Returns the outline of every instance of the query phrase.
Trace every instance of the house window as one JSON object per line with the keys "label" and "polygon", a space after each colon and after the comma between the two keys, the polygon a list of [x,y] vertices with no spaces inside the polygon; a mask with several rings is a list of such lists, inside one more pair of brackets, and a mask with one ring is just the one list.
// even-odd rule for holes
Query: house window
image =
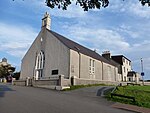
{"label": "house window", "polygon": [[89,70],[90,74],[94,74],[95,72],[95,60],[90,59],[90,61]]}
{"label": "house window", "polygon": [[124,72],[126,72],[125,67],[124,68]]}
{"label": "house window", "polygon": [[129,62],[129,65],[131,65],[131,62]]}
{"label": "house window", "polygon": [[125,62],[125,58],[122,58],[123,62]]}
{"label": "house window", "polygon": [[52,75],[58,75],[58,69],[56,70],[52,70]]}

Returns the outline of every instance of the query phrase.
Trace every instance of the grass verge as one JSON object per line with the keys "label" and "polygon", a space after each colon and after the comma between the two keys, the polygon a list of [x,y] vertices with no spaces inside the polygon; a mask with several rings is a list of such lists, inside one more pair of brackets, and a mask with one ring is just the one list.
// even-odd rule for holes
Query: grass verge
{"label": "grass verge", "polygon": [[[106,86],[105,84],[88,84],[88,85],[74,85],[74,86],[70,86],[70,88],[65,89],[63,91],[75,90],[75,89],[85,88],[85,87],[92,87],[92,86]],[[107,86],[109,86],[107,85]]]}
{"label": "grass verge", "polygon": [[107,99],[117,102],[125,103],[126,104],[130,104],[137,105],[137,106],[150,108],[150,86],[121,86],[123,87],[118,87],[118,89],[114,91],[115,94],[119,94],[127,96],[131,96],[135,97],[135,102],[134,102],[129,99],[124,98],[115,96],[116,97],[111,98],[111,93],[110,91],[106,97]]}

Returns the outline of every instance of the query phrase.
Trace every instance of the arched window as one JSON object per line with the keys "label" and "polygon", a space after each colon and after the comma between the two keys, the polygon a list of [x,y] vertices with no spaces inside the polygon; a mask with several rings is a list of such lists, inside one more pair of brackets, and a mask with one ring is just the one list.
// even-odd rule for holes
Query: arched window
{"label": "arched window", "polygon": [[37,80],[43,77],[43,71],[45,59],[44,56],[44,52],[42,51],[40,51],[38,55],[36,57],[35,72],[35,79]]}

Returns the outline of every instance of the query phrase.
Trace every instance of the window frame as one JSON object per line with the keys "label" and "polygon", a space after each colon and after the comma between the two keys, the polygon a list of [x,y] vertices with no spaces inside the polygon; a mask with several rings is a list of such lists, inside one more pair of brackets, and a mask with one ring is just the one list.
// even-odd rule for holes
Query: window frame
{"label": "window frame", "polygon": [[89,73],[93,75],[95,74],[95,60],[91,59],[90,60],[89,69]]}

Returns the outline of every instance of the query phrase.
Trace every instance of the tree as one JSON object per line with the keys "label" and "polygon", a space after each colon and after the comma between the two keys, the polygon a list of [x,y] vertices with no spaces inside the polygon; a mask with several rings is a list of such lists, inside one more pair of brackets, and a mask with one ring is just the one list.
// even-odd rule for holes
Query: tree
{"label": "tree", "polygon": [[9,74],[7,67],[3,66],[0,66],[0,78],[4,78],[5,77],[6,78]]}
{"label": "tree", "polygon": [[12,67],[8,65],[6,66],[1,65],[0,68],[0,78],[6,78],[10,75],[15,71],[15,67]]}
{"label": "tree", "polygon": [[[88,11],[90,9],[96,9],[94,8],[100,9],[101,7],[105,7],[104,8],[108,6],[109,4],[109,0],[76,0],[76,5],[78,4],[85,10],[83,11]],[[67,10],[68,5],[72,4],[71,3],[71,0],[46,0],[46,3],[48,7],[53,8],[56,6],[60,9],[60,8],[64,10]],[[150,0],[139,0],[143,6],[147,4],[149,7],[150,5]],[[126,0],[122,0],[124,1]]]}
{"label": "tree", "polygon": [[[109,0],[76,0],[76,5],[78,4],[85,10],[83,11],[88,11],[90,9],[96,9],[94,8],[100,9],[101,7],[105,7],[104,8],[108,6],[109,4]],[[73,0],[46,0],[45,2],[48,7],[53,8],[56,6],[60,9],[67,10],[67,8],[71,3]],[[150,0],[136,0],[139,1],[143,6],[147,5],[150,6]],[[126,0],[121,0],[124,1]],[[14,1],[16,0],[12,0]]]}

